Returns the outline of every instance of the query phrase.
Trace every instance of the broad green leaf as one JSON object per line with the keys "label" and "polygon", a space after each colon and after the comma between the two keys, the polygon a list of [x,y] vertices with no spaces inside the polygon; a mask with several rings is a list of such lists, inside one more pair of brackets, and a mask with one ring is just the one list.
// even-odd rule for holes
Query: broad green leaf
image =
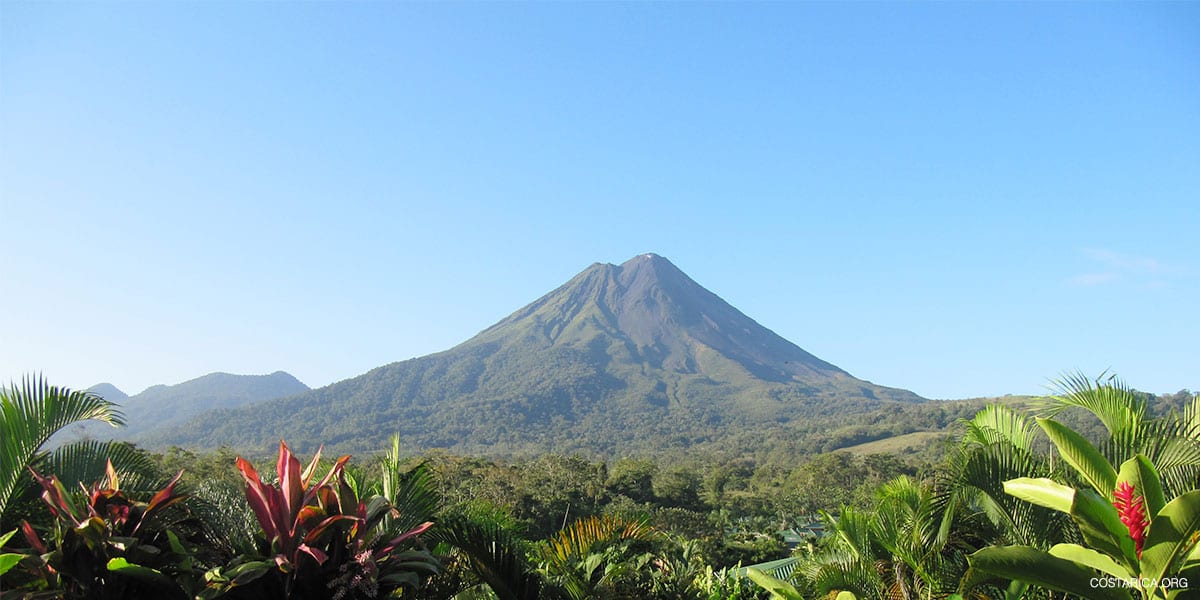
{"label": "broad green leaf", "polygon": [[[847,591],[840,591],[836,596],[835,600],[857,600],[856,595],[851,592]],[[961,600],[961,597],[958,598]]]}
{"label": "broad green leaf", "polygon": [[1127,590],[1116,588],[1099,588],[1091,586],[1091,582],[1096,576],[1094,572],[1071,561],[1053,556],[1044,551],[1026,546],[995,546],[982,549],[967,557],[972,567],[999,577],[1027,582],[1048,589],[1077,595],[1092,600],[1133,600]]}
{"label": "broad green leaf", "polygon": [[747,570],[746,575],[759,586],[767,590],[776,598],[786,600],[804,600],[799,592],[790,584],[767,574],[755,568],[751,568]]}
{"label": "broad green leaf", "polygon": [[1076,493],[1071,512],[1072,517],[1079,528],[1085,543],[1092,548],[1105,553],[1118,562],[1123,564],[1132,572],[1140,571],[1135,545],[1126,526],[1122,523],[1114,506],[1091,490],[1081,490]]}
{"label": "broad green leaf", "polygon": [[179,587],[173,580],[157,570],[128,562],[124,557],[118,557],[109,560],[106,568],[110,571],[115,572],[141,580],[166,587]]}
{"label": "broad green leaf", "polygon": [[267,561],[254,561],[241,564],[231,569],[228,574],[231,586],[238,586],[245,585],[257,579],[267,573],[275,566],[273,562]]}
{"label": "broad green leaf", "polygon": [[4,554],[0,554],[0,575],[2,575],[8,571],[22,560],[26,556],[21,554],[7,553]]}
{"label": "broad green leaf", "polygon": [[1029,583],[1017,580],[1013,580],[1005,591],[1005,600],[1021,600],[1028,589]]}
{"label": "broad green leaf", "polygon": [[1049,554],[1064,559],[1104,572],[1115,577],[1127,579],[1135,576],[1128,569],[1119,564],[1110,557],[1095,550],[1074,544],[1058,544],[1049,549]]}
{"label": "broad green leaf", "polygon": [[1152,523],[1148,532],[1142,554],[1142,576],[1154,579],[1162,579],[1178,572],[1200,537],[1200,490],[1193,490],[1177,497],[1160,510],[1157,517]]}
{"label": "broad green leaf", "polygon": [[1114,489],[1124,482],[1130,483],[1135,489],[1135,494],[1143,497],[1144,504],[1150,521],[1165,506],[1165,499],[1160,478],[1155,468],[1148,458],[1139,454],[1122,464],[1119,471]]}
{"label": "broad green leaf", "polygon": [[1170,575],[1169,577],[1178,577],[1173,583],[1181,584],[1186,580],[1188,586],[1177,585],[1168,589],[1162,589],[1165,593],[1167,600],[1175,600],[1194,599],[1198,588],[1199,587],[1196,582],[1200,582],[1200,565],[1189,568],[1184,568]]}
{"label": "broad green leaf", "polygon": [[1076,491],[1072,488],[1045,478],[1019,478],[1003,482],[1005,493],[1034,504],[1062,512],[1070,514]]}
{"label": "broad green leaf", "polygon": [[1191,551],[1187,554],[1181,567],[1181,570],[1193,567],[1200,567],[1200,544],[1197,544],[1192,547]]}
{"label": "broad green leaf", "polygon": [[1058,449],[1063,459],[1076,469],[1093,488],[1104,497],[1111,501],[1117,475],[1115,469],[1093,445],[1073,430],[1051,419],[1037,417],[1036,421]]}
{"label": "broad green leaf", "polygon": [[15,529],[5,534],[0,535],[0,549],[7,543],[9,539],[11,539],[18,530],[19,529]]}
{"label": "broad green leaf", "polygon": [[167,530],[166,532],[172,552],[182,555],[186,555],[188,553],[177,536],[173,531]]}

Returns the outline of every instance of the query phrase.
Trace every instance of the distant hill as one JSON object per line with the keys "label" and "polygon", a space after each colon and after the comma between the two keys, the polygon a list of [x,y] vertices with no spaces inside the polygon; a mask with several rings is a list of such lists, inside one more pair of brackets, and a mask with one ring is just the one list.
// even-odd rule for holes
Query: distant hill
{"label": "distant hill", "polygon": [[111,402],[115,402],[119,403],[130,397],[126,393],[119,389],[111,383],[101,383],[90,387],[86,390],[96,394]]}
{"label": "distant hill", "polygon": [[88,388],[108,400],[119,404],[127,422],[126,428],[116,429],[98,422],[87,422],[72,426],[51,440],[51,445],[82,437],[101,439],[135,439],[148,429],[179,424],[205,411],[213,409],[242,407],[268,400],[291,396],[311,389],[286,372],[278,371],[268,375],[237,375],[225,373],[213,373],[175,385],[155,385],[134,396],[127,396],[112,384],[102,383]]}
{"label": "distant hill", "polygon": [[175,385],[155,385],[128,399],[124,404],[127,419],[128,437],[147,429],[186,421],[190,417],[211,409],[244,407],[265,401],[291,396],[311,389],[287,372],[278,371],[268,375],[237,375],[225,373],[213,373]]}
{"label": "distant hill", "polygon": [[619,265],[595,263],[569,281],[451,350],[380,367],[357,377],[299,395],[246,408],[208,412],[182,425],[150,432],[142,440],[153,445],[175,444],[204,448],[226,443],[261,451],[282,438],[307,451],[322,442],[338,451],[365,452],[382,448],[391,434],[399,432],[410,448],[446,448],[462,453],[523,454],[548,450],[603,455],[720,444],[731,436],[822,417],[842,417],[924,400],[910,391],[874,385],[818,358],[754,321],[691,279],[663,257],[645,253]]}

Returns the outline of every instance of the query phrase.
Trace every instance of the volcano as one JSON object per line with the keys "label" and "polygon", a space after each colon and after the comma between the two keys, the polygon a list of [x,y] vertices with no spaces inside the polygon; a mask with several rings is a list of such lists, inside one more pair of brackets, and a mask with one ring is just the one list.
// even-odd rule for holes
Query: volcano
{"label": "volcano", "polygon": [[442,448],[461,453],[508,455],[553,451],[605,456],[718,444],[728,437],[818,416],[862,414],[895,403],[912,403],[924,400],[911,392],[860,380],[767,329],[688,277],[665,257],[644,253],[620,265],[595,263],[561,286],[448,351],[378,367],[362,375],[301,394],[248,407],[207,412],[181,426],[151,433],[144,441],[151,445],[173,444],[202,448],[230,444],[265,449],[282,438],[300,449],[310,450],[322,443],[336,451],[361,452],[382,449],[391,435],[399,432],[407,447]]}

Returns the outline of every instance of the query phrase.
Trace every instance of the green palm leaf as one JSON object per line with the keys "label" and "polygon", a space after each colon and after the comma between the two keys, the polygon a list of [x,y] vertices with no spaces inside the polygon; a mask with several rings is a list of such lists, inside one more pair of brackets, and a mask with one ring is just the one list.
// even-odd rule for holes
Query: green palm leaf
{"label": "green palm leaf", "polygon": [[93,393],[51,386],[39,375],[23,378],[20,385],[0,388],[0,516],[4,511],[25,475],[25,469],[34,459],[38,450],[56,432],[74,422],[93,419],[108,423],[114,427],[124,425],[123,416],[116,405]]}
{"label": "green palm leaf", "polygon": [[1141,427],[1146,413],[1145,402],[1138,394],[1113,375],[1102,374],[1093,381],[1080,373],[1070,373],[1065,375],[1055,383],[1059,395],[1043,399],[1043,403],[1048,416],[1053,416],[1062,410],[1074,406],[1082,407],[1097,416],[1112,436],[1117,436],[1124,432],[1135,431]]}
{"label": "green palm leaf", "polygon": [[525,549],[522,541],[510,532],[493,523],[480,523],[457,517],[452,517],[441,521],[424,536],[431,541],[446,543],[467,556],[472,571],[502,600],[536,600],[544,598],[550,600],[563,597],[561,593],[547,582],[525,559]]}
{"label": "green palm leaf", "polygon": [[78,489],[78,484],[91,485],[105,473],[107,463],[111,462],[119,477],[123,491],[153,493],[164,487],[169,479],[159,476],[157,466],[148,454],[125,442],[113,441],[79,440],[64,445],[47,454],[39,456],[32,465],[38,472],[55,474],[67,489]]}
{"label": "green palm leaf", "polygon": [[1004,442],[1027,452],[1032,452],[1036,429],[1033,423],[1025,416],[1006,405],[990,404],[980,411],[971,419],[966,421],[967,431],[964,435],[963,443],[985,445]]}
{"label": "green palm leaf", "polygon": [[1059,451],[1060,455],[1083,476],[1096,492],[1111,501],[1117,476],[1116,471],[1112,465],[1094,446],[1079,434],[1051,419],[1038,417],[1037,422]]}

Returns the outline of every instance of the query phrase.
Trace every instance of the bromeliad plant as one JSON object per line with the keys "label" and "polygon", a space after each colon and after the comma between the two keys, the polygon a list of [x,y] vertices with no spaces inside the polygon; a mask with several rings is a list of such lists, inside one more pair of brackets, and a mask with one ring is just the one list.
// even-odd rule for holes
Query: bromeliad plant
{"label": "bromeliad plant", "polygon": [[345,467],[350,456],[340,456],[322,479],[311,485],[320,461],[320,450],[304,470],[295,454],[281,441],[276,468],[278,479],[276,484],[265,484],[250,462],[238,457],[237,467],[246,485],[246,497],[265,536],[258,556],[242,556],[226,567],[211,570],[206,576],[210,587],[201,597],[310,599],[314,598],[351,598],[384,596],[402,587],[417,588],[423,576],[436,572],[440,564],[427,550],[411,547],[415,538],[433,525],[429,521],[403,532],[389,531],[384,522],[388,516],[393,521],[400,515],[382,495],[361,499],[346,478]]}
{"label": "bromeliad plant", "polygon": [[117,474],[110,461],[105,479],[91,487],[82,501],[69,493],[56,476],[45,477],[31,469],[34,478],[43,490],[42,499],[54,518],[48,541],[43,539],[28,522],[22,522],[20,529],[30,548],[26,553],[3,555],[9,559],[2,561],[9,583],[26,591],[46,590],[55,597],[97,599],[145,597],[169,598],[189,598],[199,578],[193,575],[193,562],[191,554],[177,536],[166,526],[165,511],[186,498],[175,490],[182,471],[147,503],[134,500],[121,490]]}

